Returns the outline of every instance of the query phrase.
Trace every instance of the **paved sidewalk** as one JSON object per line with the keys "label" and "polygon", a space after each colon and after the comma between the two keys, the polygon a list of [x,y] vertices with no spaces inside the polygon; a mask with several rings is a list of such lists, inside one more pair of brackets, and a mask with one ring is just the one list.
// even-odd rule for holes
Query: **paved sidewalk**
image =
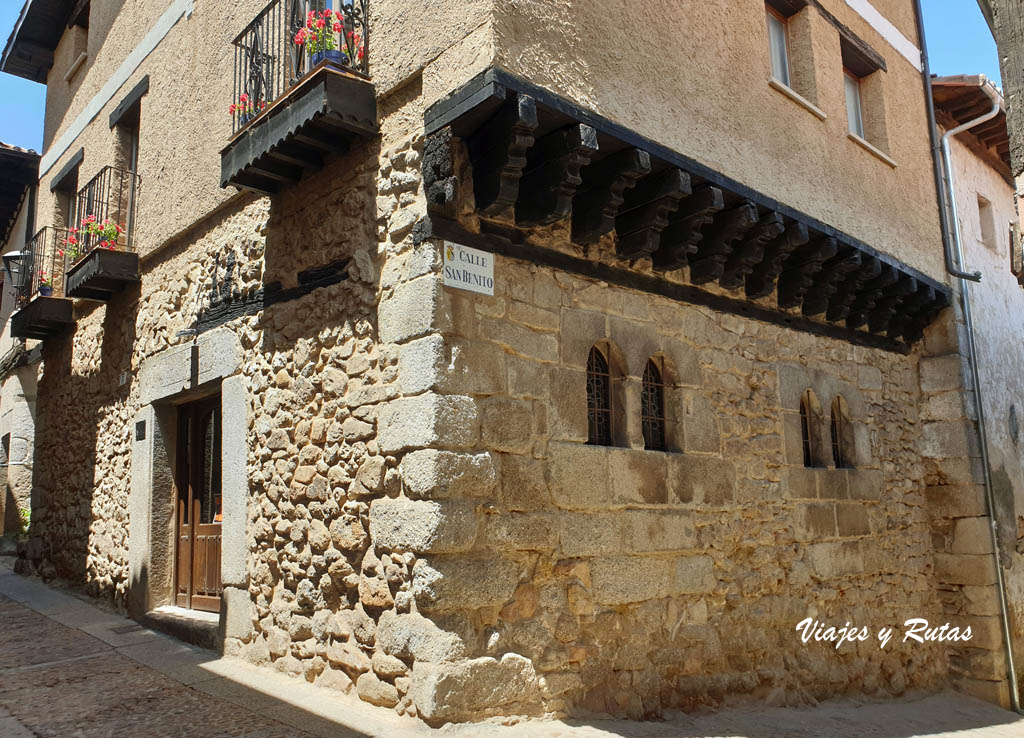
{"label": "paved sidewalk", "polygon": [[224,735],[248,738],[450,738],[695,738],[718,736],[746,738],[1024,738],[1024,719],[985,703],[951,693],[898,702],[835,701],[810,709],[728,709],[696,715],[679,714],[663,722],[598,721],[572,722],[532,720],[509,726],[492,723],[447,726],[433,731],[420,722],[365,703],[352,695],[343,695],[181,643],[100,608],[88,600],[12,573],[12,558],[0,556],[0,738],[219,738]]}

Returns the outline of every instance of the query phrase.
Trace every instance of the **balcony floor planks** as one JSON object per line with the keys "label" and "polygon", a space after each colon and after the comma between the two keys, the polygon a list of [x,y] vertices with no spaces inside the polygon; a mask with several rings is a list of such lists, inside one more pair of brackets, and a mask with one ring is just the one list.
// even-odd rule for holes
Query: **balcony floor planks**
{"label": "balcony floor planks", "polygon": [[222,152],[222,187],[231,185],[270,194],[279,190],[283,183],[296,181],[307,169],[318,168],[327,154],[346,151],[354,138],[375,136],[377,132],[375,91],[372,84],[360,77],[322,66],[299,82],[283,100],[271,106],[258,118],[236,135]]}
{"label": "balcony floor planks", "polygon": [[107,301],[127,286],[139,282],[139,257],[137,253],[102,249],[95,249],[68,272],[66,293],[70,297]]}
{"label": "balcony floor planks", "polygon": [[11,316],[11,336],[17,338],[30,338],[42,340],[59,334],[74,324],[72,299],[48,296],[37,296]]}

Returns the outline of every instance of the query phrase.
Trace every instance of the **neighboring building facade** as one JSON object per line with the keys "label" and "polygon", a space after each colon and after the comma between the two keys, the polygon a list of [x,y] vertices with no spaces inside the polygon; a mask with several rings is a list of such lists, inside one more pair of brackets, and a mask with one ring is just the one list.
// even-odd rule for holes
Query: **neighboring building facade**
{"label": "neighboring building facade", "polygon": [[[953,185],[957,194],[958,224],[965,260],[962,269],[981,272],[981,281],[970,288],[987,443],[988,468],[999,517],[999,541],[1015,642],[1024,640],[1024,505],[1024,474],[1018,413],[1024,384],[1016,369],[1024,363],[1024,288],[1019,225],[1011,166],[1006,113],[1001,94],[982,76],[935,77],[932,83],[938,125],[942,133],[976,119],[993,109],[993,96],[1001,107],[996,116],[950,139]],[[961,345],[965,344],[960,284],[956,284],[958,329],[961,334]],[[965,379],[970,417],[977,421],[973,389]],[[987,528],[987,523],[966,517],[951,526]],[[954,547],[949,524],[941,522],[935,528]],[[1024,666],[1024,654],[1015,653],[1018,675]],[[992,551],[992,545],[979,539],[976,550]],[[962,377],[970,378],[970,363],[962,361]]]}
{"label": "neighboring building facade", "polygon": [[[211,611],[225,652],[333,687],[434,722],[510,713],[608,712],[639,717],[743,693],[790,704],[849,692],[893,694],[947,683],[1006,704],[1010,695],[975,430],[965,406],[953,292],[944,270],[914,3],[887,0],[865,15],[841,0],[696,5],[508,2],[418,4],[388,0],[338,6],[323,36],[316,25],[296,35],[308,5],[242,0],[217,9],[189,0],[144,0],[128,6],[29,0],[3,55],[2,69],[48,84],[44,140],[30,282],[23,283],[14,332],[43,341],[28,561],[42,576],[67,576],[151,622],[211,623],[189,611]],[[973,629],[972,641],[904,646],[801,644],[795,625],[806,619],[879,628],[919,617]],[[123,228],[100,233],[88,216]],[[336,64],[313,60],[327,46]]]}
{"label": "neighboring building facade", "polygon": [[[5,270],[0,295],[0,420],[0,478],[3,498],[0,502],[0,533],[21,533],[27,526],[31,510],[35,399],[35,389],[41,358],[41,346],[11,337],[10,319],[15,306],[16,294],[11,277]],[[34,233],[33,222],[35,210],[39,154],[0,142],[0,168],[4,172],[0,192],[0,219],[2,254],[20,253]]]}

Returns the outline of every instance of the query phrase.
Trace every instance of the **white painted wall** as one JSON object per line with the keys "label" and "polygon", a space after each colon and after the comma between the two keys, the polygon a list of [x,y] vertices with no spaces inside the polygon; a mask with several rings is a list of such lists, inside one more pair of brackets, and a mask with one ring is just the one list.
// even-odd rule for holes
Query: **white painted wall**
{"label": "white painted wall", "polygon": [[[1016,539],[1020,548],[1020,533],[1024,519],[1024,291],[1010,271],[1010,245],[1009,224],[1016,219],[1013,187],[995,170],[954,138],[951,150],[956,183],[957,203],[967,271],[982,271],[982,283],[971,287],[971,304],[975,325],[983,406],[989,443],[990,466],[997,498],[1002,497],[1008,475],[1015,511],[1013,520],[1000,514],[1001,540]],[[1008,601],[1015,634],[1015,654],[1018,668],[1024,667],[1024,554],[1010,553],[1009,569],[1005,573]],[[991,247],[982,242],[982,226],[978,204],[979,194],[991,203],[995,227]],[[1009,419],[1011,406],[1016,406],[1017,418],[1021,425],[1017,443],[1012,440]]]}
{"label": "white painted wall", "polygon": [[[1024,425],[1024,290],[1010,271],[1008,225],[1016,220],[1012,186],[994,169],[954,138],[951,150],[956,181],[957,203],[967,271],[982,271],[982,282],[971,289],[972,309],[974,314],[984,406],[991,449],[993,469],[1005,465],[1018,490],[1018,509],[1024,513],[1024,476],[1022,470],[1024,443],[1024,426],[1018,448],[1010,438],[1008,418],[1010,406],[1016,403],[1018,415]],[[982,242],[982,229],[978,204],[979,194],[991,203],[995,225],[992,249]]]}

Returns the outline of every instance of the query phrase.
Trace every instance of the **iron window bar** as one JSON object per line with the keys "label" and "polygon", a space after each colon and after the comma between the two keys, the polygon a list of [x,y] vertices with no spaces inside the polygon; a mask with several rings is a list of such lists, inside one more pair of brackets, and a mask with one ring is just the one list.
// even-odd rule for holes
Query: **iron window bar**
{"label": "iron window bar", "polygon": [[46,292],[45,287],[50,287],[52,294],[43,296],[64,297],[65,260],[62,254],[64,242],[70,233],[67,229],[46,226],[38,231],[28,244],[24,247],[21,265],[21,272],[24,276],[17,288],[17,307],[21,309],[34,299]]}
{"label": "iron window bar", "polygon": [[586,382],[588,418],[588,444],[608,446],[612,445],[611,378],[610,368],[607,360],[598,347],[593,347],[588,358]]}
{"label": "iron window bar", "polygon": [[100,170],[77,194],[74,212],[78,222],[69,232],[61,249],[67,260],[68,269],[97,248],[125,251],[135,251],[134,239],[136,223],[137,201],[141,181],[138,174],[128,170],[107,166]]}
{"label": "iron window bar", "polygon": [[[286,94],[304,77],[321,66],[329,64],[345,71],[368,77],[369,26],[368,19],[368,0],[272,0],[234,40],[233,90],[230,111],[233,120],[232,135],[245,127]],[[323,29],[315,28],[326,9],[332,11],[332,19]],[[311,13],[314,18],[312,36],[306,29]]]}
{"label": "iron window bar", "polygon": [[665,394],[665,387],[661,371],[653,360],[648,360],[642,380],[641,412],[642,430],[646,449],[651,450],[665,451],[667,447],[666,439]]}

